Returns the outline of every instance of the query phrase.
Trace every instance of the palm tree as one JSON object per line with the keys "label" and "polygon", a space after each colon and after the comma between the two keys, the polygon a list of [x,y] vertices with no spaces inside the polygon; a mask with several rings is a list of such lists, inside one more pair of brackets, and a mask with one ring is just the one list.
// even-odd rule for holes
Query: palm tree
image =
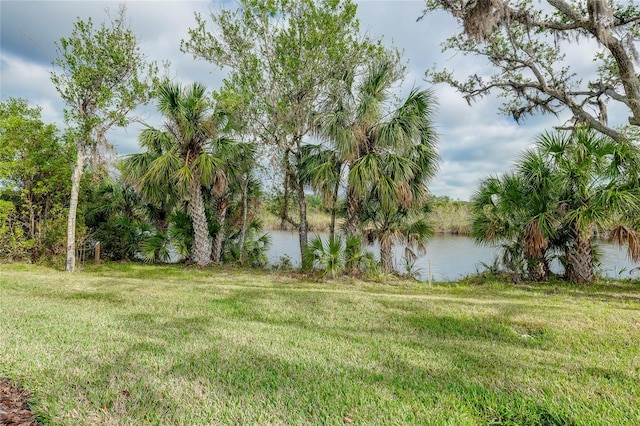
{"label": "palm tree", "polygon": [[[537,143],[541,155],[549,159],[553,172],[558,175],[559,195],[557,208],[562,214],[562,230],[566,238],[565,249],[567,278],[573,283],[583,283],[592,282],[595,278],[595,262],[593,249],[594,239],[597,235],[618,227],[617,219],[626,212],[637,211],[640,204],[640,194],[638,185],[629,185],[630,180],[637,179],[637,168],[640,161],[640,152],[638,148],[628,143],[623,143],[601,135],[590,129],[579,129],[570,133],[560,134],[545,134],[538,138]],[[629,246],[631,253],[633,248]]]}
{"label": "palm tree", "polygon": [[575,283],[592,282],[595,278],[594,240],[596,236],[609,232],[611,238],[627,246],[632,259],[640,259],[640,240],[636,231],[630,225],[629,212],[637,212],[640,202],[640,191],[637,183],[640,153],[634,145],[616,142],[589,129],[579,129],[569,133],[544,134],[537,139],[535,149],[526,152],[519,161],[514,173],[484,180],[474,198],[474,219],[473,230],[475,238],[482,242],[506,241],[522,248],[530,278],[537,280],[545,279],[549,273],[549,259],[553,252],[563,251],[567,279]]}
{"label": "palm tree", "polygon": [[227,167],[226,171],[219,170],[215,173],[210,193],[213,201],[214,212],[213,225],[213,239],[211,258],[214,264],[221,264],[222,260],[222,249],[225,238],[225,224],[227,213],[229,206],[229,196],[228,192],[229,184],[228,173],[233,167],[233,161],[228,161],[232,156],[236,146],[236,142],[226,138],[219,138],[213,145],[214,155],[222,161]]}
{"label": "palm tree", "polygon": [[160,137],[153,140],[140,140],[144,152],[128,156],[120,163],[119,168],[124,183],[133,186],[147,204],[148,209],[151,221],[157,229],[163,232],[167,232],[170,220],[170,215],[180,202],[180,196],[174,186],[165,184],[155,185],[148,182],[141,186],[143,176],[148,170],[152,162],[169,152],[172,147],[171,138],[167,137]]}
{"label": "palm tree", "polygon": [[257,145],[253,143],[246,143],[220,138],[213,145],[214,149],[213,154],[227,165],[225,172],[216,175],[216,182],[211,189],[216,211],[214,247],[212,256],[214,263],[220,263],[222,259],[222,252],[227,232],[227,218],[229,208],[239,204],[240,211],[239,230],[237,239],[240,256],[240,263],[244,262],[244,245],[249,224],[249,202],[251,191],[259,187],[259,183],[254,175],[257,165]]}
{"label": "palm tree", "polygon": [[322,144],[309,144],[303,146],[301,150],[301,167],[303,175],[303,181],[321,194],[323,199],[324,205],[330,209],[331,217],[329,231],[330,240],[334,239],[335,235],[336,218],[338,211],[338,199],[341,182],[344,163],[341,159],[337,151]]}
{"label": "palm tree", "polygon": [[368,199],[362,212],[361,221],[368,241],[378,240],[379,244],[381,265],[383,273],[391,273],[393,269],[393,248],[395,244],[404,243],[406,246],[404,255],[407,262],[412,262],[420,255],[425,253],[427,239],[433,235],[433,228],[426,218],[425,211],[404,208],[400,206],[389,209],[383,209],[379,202]]}
{"label": "palm tree", "polygon": [[166,119],[163,130],[151,128],[145,129],[139,137],[141,147],[148,149],[147,153],[131,155],[126,161],[125,168],[129,168],[131,176],[138,176],[137,185],[142,192],[159,193],[169,186],[187,202],[187,210],[192,222],[194,237],[191,255],[192,260],[201,268],[210,264],[212,247],[210,239],[203,195],[202,186],[213,184],[222,167],[219,160],[210,154],[210,145],[212,140],[219,136],[220,118],[211,113],[211,105],[206,96],[206,88],[197,82],[185,88],[177,84],[165,82],[158,88],[158,109]]}
{"label": "palm tree", "polygon": [[[426,184],[434,176],[438,157],[435,151],[436,138],[431,119],[434,102],[430,92],[413,90],[402,105],[386,120],[378,121],[370,130],[364,155],[353,162],[348,175],[349,183],[353,196],[351,200],[357,200],[358,215],[362,216],[363,210],[372,210],[370,204],[375,206],[377,220],[371,222],[380,225],[375,229],[380,242],[383,272],[388,273],[392,270],[391,256],[393,244],[413,220],[414,213],[422,212],[427,201],[428,193]],[[429,231],[419,237],[420,241],[429,236]],[[404,239],[408,243],[414,239]]]}
{"label": "palm tree", "polygon": [[[427,194],[426,184],[436,173],[438,156],[435,152],[437,137],[432,123],[435,101],[431,91],[414,89],[399,107],[389,108],[392,85],[400,77],[400,71],[393,61],[384,61],[372,66],[354,94],[347,97],[325,123],[322,134],[329,139],[342,162],[348,166],[346,197],[347,210],[346,229],[347,235],[359,235],[365,202],[378,204],[383,215],[391,218],[399,205],[408,212],[421,210],[426,202]],[[386,254],[383,267],[386,273],[391,271]],[[385,239],[385,250],[389,247]]]}
{"label": "palm tree", "polygon": [[[549,277],[551,257],[555,251],[559,221],[557,206],[558,192],[561,176],[554,172],[549,160],[537,151],[531,150],[524,153],[518,161],[516,172],[507,174],[501,177],[491,177],[482,182],[479,189],[473,197],[473,235],[479,243],[495,244],[501,241],[505,250],[504,258],[510,261],[502,263],[518,266],[523,263],[531,280],[542,281]],[[524,258],[522,263],[511,255],[519,252]],[[520,250],[513,250],[516,245]],[[512,272],[526,272],[513,270]]]}
{"label": "palm tree", "polygon": [[[351,171],[357,161],[370,152],[376,143],[378,125],[385,115],[385,108],[391,95],[390,90],[392,86],[402,75],[395,62],[385,60],[381,62],[371,65],[363,80],[357,87],[353,88],[351,82],[347,82],[347,88],[343,98],[336,103],[337,107],[327,118],[320,129],[320,133],[330,141],[338,155],[339,161],[345,164]],[[347,199],[347,214],[345,228],[347,235],[357,235],[359,230],[359,217],[363,194],[357,191],[350,177],[347,183],[346,195]]]}
{"label": "palm tree", "polygon": [[89,204],[85,212],[85,224],[91,228],[95,239],[101,243],[102,252],[105,256],[115,260],[127,259],[132,261],[139,252],[141,244],[149,227],[148,212],[145,205],[133,188],[125,184],[107,179],[91,188]]}

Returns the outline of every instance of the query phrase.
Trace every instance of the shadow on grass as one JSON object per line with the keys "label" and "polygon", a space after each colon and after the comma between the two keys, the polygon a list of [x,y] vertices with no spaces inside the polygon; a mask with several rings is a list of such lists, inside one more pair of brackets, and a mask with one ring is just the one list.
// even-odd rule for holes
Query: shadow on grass
{"label": "shadow on grass", "polygon": [[[67,385],[76,387],[93,411],[136,424],[342,424],[345,414],[360,424],[481,424],[574,425],[587,418],[594,424],[631,424],[640,418],[631,401],[625,406],[615,406],[621,400],[596,399],[557,388],[559,384],[573,385],[565,370],[561,379],[552,376],[566,367],[553,362],[537,363],[515,356],[527,349],[537,349],[541,353],[555,345],[554,332],[542,326],[510,319],[516,312],[507,307],[493,315],[437,315],[412,303],[396,302],[382,306],[376,301],[363,302],[343,296],[326,299],[320,294],[277,294],[256,290],[238,290],[219,298],[210,297],[198,315],[191,314],[188,306],[181,312],[172,312],[173,306],[151,312],[119,313],[127,335],[121,347],[98,362],[88,362]],[[252,321],[265,324],[272,333],[302,336],[295,348],[283,346],[277,355],[252,346],[251,339],[260,340],[259,328],[250,327]],[[611,369],[592,369],[584,362],[578,365],[582,377],[575,378],[586,389],[592,378],[606,379],[614,391],[632,386],[631,377]],[[227,339],[218,328],[231,321],[247,323],[247,338]],[[417,363],[409,358],[408,352],[434,358],[434,363]],[[320,348],[318,342],[335,343],[344,353],[335,353],[331,347]],[[83,294],[69,293],[68,300],[94,300]],[[361,362],[346,362],[346,358],[362,357]],[[543,376],[549,376],[549,385],[539,383]],[[194,339],[209,344],[189,346]],[[106,297],[104,303],[118,303]],[[268,309],[276,303],[278,310]]]}
{"label": "shadow on grass", "polygon": [[[176,381],[195,381],[206,384],[208,391],[228,399],[224,413],[199,421],[254,423],[261,411],[273,423],[339,424],[343,414],[348,413],[366,424],[423,424],[434,416],[444,420],[451,414],[444,408],[453,403],[469,419],[482,424],[575,424],[573,417],[516,388],[493,385],[491,374],[499,369],[520,369],[525,367],[520,360],[492,359],[485,354],[478,354],[453,343],[465,341],[531,346],[530,340],[522,342],[508,325],[470,318],[464,319],[410,313],[390,313],[382,322],[388,326],[371,333],[375,335],[389,335],[414,346],[440,340],[447,342],[434,349],[441,357],[450,359],[453,366],[450,370],[419,367],[402,360],[402,355],[388,348],[376,348],[371,360],[363,360],[369,367],[350,366],[344,363],[328,364],[322,362],[290,360],[288,355],[272,356],[255,350],[248,344],[187,354],[173,364],[166,374]],[[291,327],[317,331],[328,338],[347,342],[360,340],[361,331],[356,326],[334,327],[298,318],[279,321],[255,308],[258,292],[248,296],[244,293],[217,301],[224,308],[212,311],[213,316],[260,322],[287,330]],[[174,317],[160,314],[138,313],[127,318],[131,331],[139,334],[139,340],[164,339],[177,345],[207,333],[214,320],[208,316]],[[116,376],[123,364],[132,363],[146,352],[162,355],[166,350],[165,346],[152,343],[139,343],[129,347],[114,363],[100,366],[101,375]],[[144,400],[138,406],[157,406],[167,413],[180,413],[182,401],[171,397],[141,379],[135,392],[144,394]],[[478,371],[477,378],[466,380],[460,371]],[[243,401],[251,401],[252,411],[242,413]],[[145,414],[141,411],[130,414],[137,418]],[[108,407],[117,403],[99,401]],[[114,399],[122,398],[115,392]]]}
{"label": "shadow on grass", "polygon": [[114,305],[122,305],[126,300],[117,292],[113,292],[97,291],[93,292],[85,291],[74,291],[56,295],[62,300],[69,301],[85,301],[102,303],[106,303]]}
{"label": "shadow on grass", "polygon": [[[188,354],[176,361],[166,373],[165,379],[170,382],[205,386],[194,398],[196,404],[201,397],[213,405],[211,412],[192,414],[193,404],[185,411],[185,401],[158,388],[145,378],[148,372],[143,370],[131,392],[133,399],[123,405],[123,396],[117,392],[108,393],[93,403],[107,411],[118,406],[134,421],[149,421],[151,413],[160,413],[159,423],[186,424],[185,419],[190,418],[193,423],[240,424],[342,424],[342,417],[347,414],[361,424],[438,424],[454,419],[483,424],[574,425],[579,415],[592,415],[598,407],[581,406],[584,401],[572,401],[573,413],[565,410],[566,397],[555,394],[550,401],[518,386],[493,383],[490,374],[467,378],[457,369],[486,371],[487,356],[459,348],[452,355],[442,351],[442,356],[450,356],[454,362],[453,369],[434,369],[416,366],[396,357],[392,351],[382,350],[372,366],[358,366],[288,359],[286,355],[280,356],[268,355],[245,345],[223,353],[211,350]],[[158,350],[134,344],[109,363],[93,367],[108,381],[133,367],[125,365],[140,357],[141,351]],[[511,367],[519,368],[521,364],[514,360]]]}
{"label": "shadow on grass", "polygon": [[634,282],[620,282],[587,284],[581,285],[564,282],[550,282],[548,283],[538,283],[534,285],[529,283],[514,285],[515,287],[529,292],[542,294],[546,296],[565,296],[604,302],[636,302],[640,303],[640,283]]}
{"label": "shadow on grass", "polygon": [[[380,307],[361,306],[346,297],[335,304],[335,298],[328,301],[319,294],[290,294],[286,299],[270,300],[262,291],[242,291],[210,302],[212,311],[224,318],[262,323],[268,325],[314,331],[337,338],[366,339],[368,335],[392,336],[397,339],[404,339],[407,344],[421,345],[426,339],[463,339],[480,341],[487,340],[509,344],[519,347],[544,349],[553,345],[555,340],[554,331],[544,325],[511,319],[511,317],[522,312],[503,305],[496,306],[498,313],[494,315],[464,315],[460,317],[432,314],[425,307],[403,302],[387,302],[382,305],[385,313],[379,313]],[[273,312],[267,308],[273,304],[277,304],[284,310]],[[377,313],[370,313],[369,308],[378,310]]]}

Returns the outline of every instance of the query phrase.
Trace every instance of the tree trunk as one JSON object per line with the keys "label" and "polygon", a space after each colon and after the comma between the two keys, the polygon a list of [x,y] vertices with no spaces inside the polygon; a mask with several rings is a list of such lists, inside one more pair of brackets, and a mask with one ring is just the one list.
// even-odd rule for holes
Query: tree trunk
{"label": "tree trunk", "polygon": [[546,281],[548,277],[548,268],[544,260],[532,258],[528,262],[529,265],[528,270],[530,279],[534,281]]}
{"label": "tree trunk", "polygon": [[[626,103],[633,115],[628,118],[629,124],[637,126],[640,125],[640,81],[636,73],[632,58],[628,54],[623,42],[615,36],[612,29],[603,26],[599,24],[595,24],[591,31],[598,41],[610,51],[615,61],[620,74],[620,78],[626,97]],[[592,22],[597,21],[599,16],[591,16]]]}
{"label": "tree trunk", "polygon": [[217,264],[221,264],[221,256],[225,234],[225,225],[226,213],[229,205],[228,201],[225,196],[218,199],[218,205],[216,215],[216,220],[219,225],[219,229],[215,236],[213,245],[212,254],[213,263]]}
{"label": "tree trunk", "polygon": [[296,181],[296,188],[298,199],[300,223],[298,227],[301,258],[301,266],[303,271],[308,271],[313,267],[312,263],[307,255],[308,235],[308,230],[307,211],[306,200],[303,187]]}
{"label": "tree trunk", "polygon": [[290,179],[289,173],[290,167],[288,157],[288,153],[285,153],[285,172],[283,194],[283,198],[282,203],[280,207],[280,229],[285,230],[287,222],[288,214],[289,193],[290,187],[289,183]]}
{"label": "tree trunk", "polygon": [[242,264],[244,264],[245,260],[244,246],[246,235],[247,228],[248,208],[248,178],[243,182],[242,193],[242,201],[243,205],[241,227],[239,235],[239,245],[240,259]]}
{"label": "tree trunk", "polygon": [[333,189],[332,197],[331,212],[331,219],[329,231],[330,239],[335,239],[335,227],[337,210],[338,196],[340,181],[339,179],[335,185]]}
{"label": "tree trunk", "polygon": [[81,178],[83,173],[86,156],[84,144],[80,143],[77,147],[77,154],[76,162],[73,169],[70,201],[69,206],[67,230],[66,268],[66,272],[75,272],[76,256],[76,243],[75,239],[77,210]]}
{"label": "tree trunk", "polygon": [[195,171],[188,185],[189,196],[188,211],[192,221],[194,233],[194,243],[192,249],[192,260],[196,263],[198,267],[205,267],[209,265],[211,261],[211,255],[212,249],[209,237],[209,233],[203,197],[201,189],[201,181],[199,172]]}
{"label": "tree trunk", "polygon": [[32,193],[30,190],[27,200],[29,215],[29,228],[28,235],[29,233],[29,238],[34,239],[36,235],[36,217]]}
{"label": "tree trunk", "polygon": [[567,277],[570,282],[578,284],[589,283],[595,281],[595,275],[593,254],[591,244],[591,238],[575,228],[573,232],[574,237],[572,246],[568,249],[567,264]]}
{"label": "tree trunk", "polygon": [[346,229],[346,233],[353,236],[358,235],[360,206],[360,200],[359,198],[351,186],[352,185],[348,185],[347,190],[347,208]]}
{"label": "tree trunk", "polygon": [[383,272],[387,274],[391,273],[393,269],[393,262],[392,251],[393,245],[391,239],[382,234],[379,240],[380,246],[380,256]]}
{"label": "tree trunk", "polygon": [[299,209],[299,222],[298,226],[301,261],[301,270],[306,271],[312,270],[313,262],[307,254],[308,238],[308,232],[307,209],[306,200],[303,183],[300,178],[301,173],[300,166],[300,160],[299,155],[301,144],[300,140],[298,137],[296,144],[298,154],[296,156],[296,164],[293,165],[287,161],[285,165],[289,181],[296,193]]}
{"label": "tree trunk", "polygon": [[41,219],[38,224],[38,230],[37,228],[38,236],[38,237],[39,242],[42,236],[42,223],[46,223],[49,219],[50,203],[50,198],[47,197],[44,208],[43,214]]}
{"label": "tree trunk", "polygon": [[[347,238],[352,237],[362,238],[359,232],[360,199],[349,184],[347,187],[347,215],[345,227]],[[347,253],[347,261],[345,267],[349,275],[355,276],[359,273],[359,269],[356,260],[358,253]]]}

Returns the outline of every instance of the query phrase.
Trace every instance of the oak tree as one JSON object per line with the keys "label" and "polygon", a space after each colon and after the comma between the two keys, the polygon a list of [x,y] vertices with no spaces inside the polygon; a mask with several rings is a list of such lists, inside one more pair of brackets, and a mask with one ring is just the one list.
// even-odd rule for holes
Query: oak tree
{"label": "oak tree", "polygon": [[73,272],[75,268],[75,230],[80,180],[88,160],[98,160],[104,149],[109,147],[107,132],[115,126],[126,126],[131,120],[130,114],[139,105],[148,101],[151,95],[152,80],[158,70],[154,63],[147,63],[137,39],[127,23],[125,6],[121,6],[115,16],[109,15],[109,21],[95,28],[92,20],[77,20],[70,36],[56,43],[57,57],[52,63],[56,68],[49,76],[66,105],[65,120],[73,130],[76,154],[76,159],[72,174],[67,233],[67,250],[66,271]]}
{"label": "oak tree", "polygon": [[29,243],[30,253],[34,258],[46,250],[43,243],[52,223],[64,214],[64,204],[68,198],[71,167],[72,148],[66,137],[60,136],[57,128],[51,124],[47,124],[42,121],[40,107],[31,107],[26,100],[10,98],[5,102],[0,103],[0,197],[10,202],[15,220],[15,233],[21,233]]}
{"label": "oak tree", "polygon": [[[639,56],[635,46],[640,35],[640,7],[637,3],[602,0],[548,0],[544,3],[530,0],[427,0],[425,13],[441,9],[456,18],[462,26],[461,32],[446,40],[443,45],[444,49],[484,57],[497,71],[489,76],[474,74],[459,80],[451,70],[431,70],[426,73],[427,81],[447,83],[461,92],[469,103],[479,99],[496,89],[507,99],[501,109],[519,122],[528,115],[540,112],[557,115],[568,110],[573,117],[566,127],[572,128],[586,125],[617,141],[627,137],[625,131],[609,121],[608,108],[613,105],[628,111],[627,130],[637,131],[640,124],[640,80],[636,68]],[[590,43],[593,49],[594,70],[585,72],[567,61],[567,51],[579,43]]]}

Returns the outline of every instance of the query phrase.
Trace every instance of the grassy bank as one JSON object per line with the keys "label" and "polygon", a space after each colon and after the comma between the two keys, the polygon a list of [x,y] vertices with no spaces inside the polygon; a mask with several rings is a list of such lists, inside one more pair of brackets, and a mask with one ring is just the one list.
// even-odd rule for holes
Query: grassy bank
{"label": "grassy bank", "polygon": [[640,289],[637,284],[620,284],[590,289],[549,284],[539,287],[513,287],[505,284],[429,286],[417,283],[307,282],[263,272],[182,269],[178,267],[125,264],[92,267],[74,275],[34,266],[2,265],[0,272],[0,376],[10,377],[34,394],[33,408],[46,423],[68,425],[197,424],[343,424],[344,416],[361,425],[428,424],[519,424],[640,425]]}
{"label": "grassy bank", "polygon": [[[307,219],[309,224],[309,230],[313,232],[328,232],[330,227],[331,219],[330,214],[314,209],[308,213]],[[281,219],[272,213],[265,209],[260,212],[260,217],[264,230],[281,230]],[[292,225],[288,223],[285,223],[285,229],[290,230],[295,230],[296,228]],[[336,227],[340,227],[344,220],[341,218],[337,220]]]}
{"label": "grassy bank", "polygon": [[[433,206],[429,219],[433,225],[434,232],[441,234],[471,235],[471,215],[468,203],[456,201],[445,203],[442,202]],[[331,219],[330,214],[316,208],[310,208],[307,219],[309,223],[309,227],[311,231],[320,232],[325,232],[329,230]],[[281,219],[265,208],[260,213],[260,218],[265,230],[281,230]],[[344,221],[344,218],[338,218],[336,227],[340,228]],[[292,225],[288,223],[285,225],[287,229],[295,229]]]}

